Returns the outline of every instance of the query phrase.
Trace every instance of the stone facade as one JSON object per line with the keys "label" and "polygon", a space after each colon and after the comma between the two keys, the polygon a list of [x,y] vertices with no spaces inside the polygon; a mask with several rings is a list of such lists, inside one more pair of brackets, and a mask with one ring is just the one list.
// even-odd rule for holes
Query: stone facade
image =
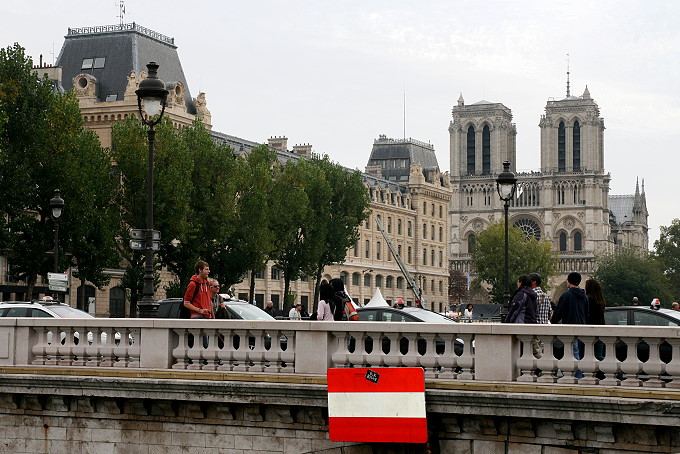
{"label": "stone facade", "polygon": [[[509,161],[518,181],[515,197],[511,202],[509,222],[539,239],[550,241],[559,255],[559,276],[555,283],[561,283],[569,272],[575,271],[585,274],[592,273],[596,254],[613,250],[614,246],[632,246],[648,250],[647,212],[643,185],[642,194],[637,185],[635,196],[609,196],[610,176],[604,168],[604,123],[597,105],[586,88],[582,96],[569,96],[560,100],[549,100],[540,119],[541,146],[539,159],[540,171],[516,172],[516,127],[512,120],[511,110],[502,104],[482,101],[466,106],[462,94],[452,110],[452,120],[449,125],[450,139],[451,178],[453,189],[450,223],[451,259],[454,268],[470,273],[470,253],[479,232],[492,224],[503,220],[503,205],[497,193],[495,180],[502,169],[502,161]],[[612,203],[617,207],[618,216],[613,216]],[[631,203],[616,202],[622,197]]]}

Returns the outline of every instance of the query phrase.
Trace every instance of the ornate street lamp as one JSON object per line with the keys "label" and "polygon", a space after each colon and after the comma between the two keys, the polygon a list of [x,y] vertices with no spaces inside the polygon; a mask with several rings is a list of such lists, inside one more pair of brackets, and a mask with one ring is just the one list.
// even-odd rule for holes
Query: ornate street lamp
{"label": "ornate street lamp", "polygon": [[[61,217],[65,203],[61,197],[59,188],[54,191],[54,196],[50,199],[49,206],[52,212],[52,216],[55,222],[54,229],[55,234],[54,241],[54,274],[59,272],[58,266],[59,240],[59,218]],[[56,295],[58,300],[58,295],[54,294]]]}
{"label": "ornate street lamp", "polygon": [[504,203],[505,234],[504,257],[504,292],[503,296],[504,304],[501,310],[501,319],[504,321],[509,308],[510,299],[509,276],[509,240],[508,242],[509,232],[508,217],[509,203],[513,198],[515,193],[517,181],[514,173],[510,169],[510,162],[506,160],[503,164],[503,170],[498,176],[496,180],[497,190],[500,198]]}
{"label": "ornate street lamp", "polygon": [[158,64],[151,62],[147,66],[149,76],[140,82],[139,87],[136,91],[140,116],[143,124],[149,126],[148,135],[148,142],[149,146],[148,155],[147,198],[145,240],[145,256],[144,275],[143,296],[138,305],[138,313],[140,317],[157,317],[158,304],[154,299],[154,292],[153,283],[154,279],[153,258],[153,190],[155,133],[154,126],[160,122],[164,113],[168,91],[165,87],[165,83],[157,77]]}

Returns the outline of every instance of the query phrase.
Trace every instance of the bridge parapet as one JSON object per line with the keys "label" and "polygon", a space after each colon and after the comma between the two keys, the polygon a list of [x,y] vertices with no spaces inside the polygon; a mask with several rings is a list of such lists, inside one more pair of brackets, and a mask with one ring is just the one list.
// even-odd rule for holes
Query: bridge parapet
{"label": "bridge parapet", "polygon": [[[573,325],[522,325],[485,323],[457,324],[290,321],[262,322],[231,320],[78,319],[1,319],[0,324],[0,366],[41,366],[136,369],[246,372],[251,373],[324,375],[329,367],[423,367],[426,378],[448,381],[476,381],[558,383],[571,385],[680,388],[680,329],[671,327],[589,326]],[[573,343],[580,343],[583,358],[576,359]],[[580,370],[585,378],[578,379],[572,376]]]}

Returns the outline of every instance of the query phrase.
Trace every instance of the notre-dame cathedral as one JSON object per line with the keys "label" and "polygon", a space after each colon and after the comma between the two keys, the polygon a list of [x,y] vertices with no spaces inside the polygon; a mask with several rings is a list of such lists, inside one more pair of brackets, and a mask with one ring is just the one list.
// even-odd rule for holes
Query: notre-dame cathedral
{"label": "notre-dame cathedral", "polygon": [[572,270],[588,275],[594,268],[596,255],[623,246],[632,246],[648,250],[648,216],[643,182],[635,184],[635,193],[630,195],[609,195],[610,174],[605,171],[604,135],[605,125],[597,104],[586,87],[581,96],[571,96],[567,82],[567,97],[559,100],[549,99],[540,120],[540,168],[530,172],[516,172],[516,126],[512,121],[512,110],[501,103],[481,101],[466,106],[462,94],[453,108],[450,126],[450,172],[453,191],[450,218],[450,252],[453,267],[470,273],[470,253],[479,232],[503,218],[503,205],[497,194],[495,180],[503,168],[503,161],[509,161],[518,181],[515,196],[510,205],[510,224],[521,228],[529,235],[550,241],[558,254],[560,275],[553,283],[560,284]]}

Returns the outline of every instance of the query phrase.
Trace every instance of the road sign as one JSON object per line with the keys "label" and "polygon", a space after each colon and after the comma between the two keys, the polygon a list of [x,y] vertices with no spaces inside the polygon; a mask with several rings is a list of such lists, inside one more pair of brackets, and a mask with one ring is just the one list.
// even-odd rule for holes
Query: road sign
{"label": "road sign", "polygon": [[62,282],[68,282],[68,274],[62,273],[48,273],[48,281],[53,282],[57,281]]}
{"label": "road sign", "polygon": [[[129,234],[130,232],[130,238],[133,240],[144,240],[146,236],[145,233],[148,230],[144,229],[130,229]],[[160,231],[156,230],[152,230],[152,239],[155,240],[160,240],[161,236]]]}
{"label": "road sign", "polygon": [[328,390],[329,438],[333,441],[423,443],[427,442],[427,423],[426,419],[424,373],[422,368],[345,368],[341,369],[328,369],[327,376]]}
{"label": "road sign", "polygon": [[68,286],[64,283],[55,283],[50,283],[49,286],[49,291],[66,292],[68,288]]}
{"label": "road sign", "polygon": [[[129,244],[131,249],[138,250],[142,250],[146,248],[145,243],[146,245],[145,240],[130,240]],[[160,249],[160,241],[153,240],[152,244],[152,248],[155,252],[156,251]]]}

